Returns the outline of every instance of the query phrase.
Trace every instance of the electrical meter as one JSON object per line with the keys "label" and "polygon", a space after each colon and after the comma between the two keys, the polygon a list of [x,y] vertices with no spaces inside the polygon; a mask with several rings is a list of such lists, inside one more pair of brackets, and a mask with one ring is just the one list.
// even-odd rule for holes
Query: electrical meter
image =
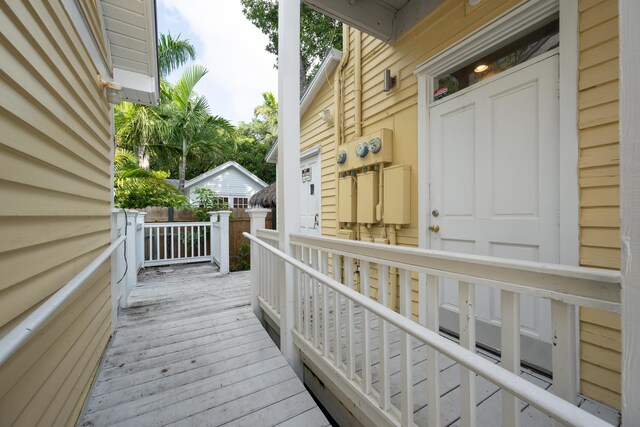
{"label": "electrical meter", "polygon": [[382,141],[380,137],[374,137],[369,141],[368,146],[369,150],[373,153],[375,154],[379,152],[381,150],[382,146]]}
{"label": "electrical meter", "polygon": [[347,156],[346,151],[342,150],[338,152],[336,156],[336,160],[337,164],[343,164],[346,162]]}
{"label": "electrical meter", "polygon": [[367,156],[369,149],[368,144],[364,142],[359,142],[361,143],[356,144],[355,148],[356,154],[359,157],[363,158]]}

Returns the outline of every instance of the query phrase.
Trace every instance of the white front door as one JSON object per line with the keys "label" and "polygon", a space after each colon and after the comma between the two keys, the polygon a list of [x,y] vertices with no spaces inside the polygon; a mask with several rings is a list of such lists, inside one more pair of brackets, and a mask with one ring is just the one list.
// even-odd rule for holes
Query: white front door
{"label": "white front door", "polygon": [[[529,65],[505,72],[433,104],[430,110],[430,180],[429,225],[441,227],[438,232],[430,231],[430,246],[434,249],[480,255],[559,263],[559,182],[558,91],[558,55],[543,59],[533,59]],[[550,369],[551,318],[549,301],[525,296],[521,300],[522,359],[543,369]],[[500,294],[498,290],[476,286],[477,341],[495,349],[500,349]],[[443,280],[441,286],[441,326],[454,332],[458,330],[457,306],[458,296],[456,283]]]}
{"label": "white front door", "polygon": [[301,183],[300,212],[301,217],[300,219],[301,233],[306,234],[321,235],[320,216],[320,152],[300,158],[300,163],[301,167],[300,174]]}

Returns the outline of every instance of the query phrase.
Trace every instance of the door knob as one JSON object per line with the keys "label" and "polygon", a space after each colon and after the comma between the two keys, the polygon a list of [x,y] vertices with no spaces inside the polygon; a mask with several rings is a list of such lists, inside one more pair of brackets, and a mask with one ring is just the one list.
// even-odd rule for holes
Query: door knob
{"label": "door knob", "polygon": [[435,224],[437,225],[431,225],[429,228],[430,231],[436,233],[440,231],[440,229],[439,225]]}

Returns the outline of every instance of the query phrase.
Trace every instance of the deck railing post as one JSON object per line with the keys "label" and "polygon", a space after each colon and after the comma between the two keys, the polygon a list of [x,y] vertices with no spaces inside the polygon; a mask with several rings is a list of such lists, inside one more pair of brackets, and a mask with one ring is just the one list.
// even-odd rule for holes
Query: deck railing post
{"label": "deck railing post", "polygon": [[137,285],[137,275],[136,260],[137,256],[136,247],[136,218],[138,211],[126,209],[126,225],[125,223],[127,239],[124,244],[126,248],[125,254],[126,260],[126,270],[123,289],[124,289],[121,302],[124,307],[128,307],[128,297],[131,291]]}
{"label": "deck railing post", "polygon": [[[220,273],[227,274],[229,273],[229,222],[231,211],[220,211],[216,212],[209,212],[210,215],[218,214],[218,220],[220,224],[220,237],[219,242],[216,243],[212,242],[212,244],[219,244],[220,253]],[[211,227],[213,227],[212,223]]]}
{"label": "deck railing post", "polygon": [[145,253],[145,231],[144,227],[146,212],[138,212],[136,218],[136,271],[138,271],[144,267]]}
{"label": "deck railing post", "polygon": [[[250,272],[251,288],[251,306],[258,319],[262,320],[261,315],[261,311],[259,306],[258,299],[260,292],[260,278],[262,273],[259,269],[259,261],[258,263],[259,252],[255,243],[251,243],[250,260],[250,264],[251,268]],[[257,237],[257,230],[265,228],[267,214],[270,212],[270,209],[256,208],[252,208],[245,211],[250,217],[250,234]]]}

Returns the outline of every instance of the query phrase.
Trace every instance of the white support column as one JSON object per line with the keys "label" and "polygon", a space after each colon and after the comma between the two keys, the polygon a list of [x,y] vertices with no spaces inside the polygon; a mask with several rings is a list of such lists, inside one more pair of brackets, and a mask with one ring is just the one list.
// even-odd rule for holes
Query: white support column
{"label": "white support column", "polygon": [[[256,244],[252,242],[251,244],[250,259],[251,271],[250,269],[251,291],[251,306],[256,316],[262,322],[262,313],[258,302],[258,298],[260,291],[260,276],[263,272],[259,271],[259,264],[258,259],[259,255]],[[257,229],[265,229],[266,217],[270,211],[270,209],[255,208],[244,211],[250,216],[250,234],[257,237]]]}
{"label": "white support column", "polygon": [[[122,290],[124,281],[123,276],[125,271],[124,248],[125,241],[118,249],[114,251],[111,257],[111,302],[112,306],[111,315],[111,329],[112,335],[117,326],[119,309],[123,303],[121,299],[123,294]],[[121,210],[117,209],[113,209],[111,219],[111,243],[124,235],[125,219],[125,213]],[[123,279],[119,284],[118,281],[122,278]]]}
{"label": "white support column", "polygon": [[[219,250],[219,241],[216,240],[215,235],[216,234],[214,230],[215,225],[218,221],[218,212],[207,212],[210,216],[210,220],[209,224],[210,228],[210,237],[209,241],[210,249],[211,263],[214,264],[215,262],[215,255]],[[186,228],[185,230],[185,241],[186,239]],[[185,249],[185,255],[186,253],[186,247]]]}
{"label": "white support column", "polygon": [[145,230],[144,228],[146,212],[138,212],[136,218],[136,271],[139,271],[139,269],[144,268],[145,250]]}
{"label": "white support column", "polygon": [[[300,129],[299,103],[300,99],[299,79],[300,67],[300,0],[279,0],[278,85],[278,142],[279,146],[277,172],[279,249],[293,257],[293,249],[290,245],[289,233],[298,232],[300,228],[299,202],[300,186],[300,149],[299,145]],[[279,283],[282,288],[280,306],[282,307],[280,323],[280,332],[281,350],[298,376],[302,379],[302,362],[298,351],[294,346],[292,333],[294,322],[293,308],[294,300],[294,268],[287,263],[282,271]]]}
{"label": "white support column", "polygon": [[227,274],[229,273],[229,221],[232,211],[218,211],[220,226],[220,273]]}
{"label": "white support column", "polygon": [[640,261],[640,180],[640,94],[640,86],[637,81],[640,70],[640,27],[637,22],[640,15],[640,2],[636,0],[619,0],[620,46],[620,151],[621,199],[622,293],[622,417],[623,425],[634,425],[640,418],[640,327]]}
{"label": "white support column", "polygon": [[126,209],[126,225],[125,223],[127,239],[124,244],[126,247],[126,272],[124,281],[124,291],[121,304],[125,307],[128,307],[128,297],[130,293],[135,287],[137,283],[136,252],[136,218],[138,211]]}

